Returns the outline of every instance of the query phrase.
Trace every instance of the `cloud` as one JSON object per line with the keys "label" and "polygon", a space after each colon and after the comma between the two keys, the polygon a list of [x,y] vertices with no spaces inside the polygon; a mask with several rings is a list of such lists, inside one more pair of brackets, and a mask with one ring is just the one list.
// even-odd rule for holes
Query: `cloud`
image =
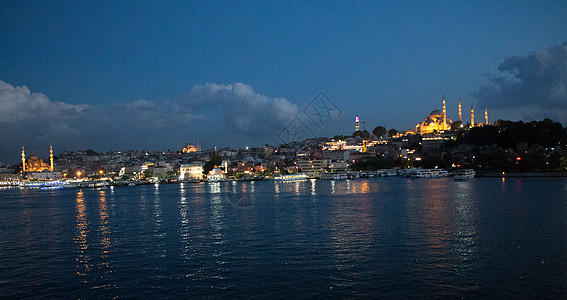
{"label": "cloud", "polygon": [[33,93],[25,86],[13,86],[0,80],[0,161],[17,161],[20,146],[25,145],[27,149],[40,151],[37,155],[45,155],[44,151],[52,141],[57,151],[93,148],[97,151],[128,149],[173,149],[189,140],[200,139],[202,144],[206,144],[208,139],[212,142],[238,146],[237,142],[262,144],[270,141],[297,113],[297,107],[284,98],[270,97],[256,93],[253,88],[242,83],[227,85],[209,83],[202,85],[195,85],[185,97],[175,100],[154,101],[142,99],[105,106],[81,104],[72,104],[50,100],[45,94]]}
{"label": "cloud", "polygon": [[[87,105],[76,105],[59,102],[50,101],[44,94],[38,93],[33,93],[25,86],[15,87],[3,81],[0,81],[0,126],[8,128],[22,139],[28,139],[32,137],[38,139],[43,139],[51,137],[73,135],[79,132],[76,121],[83,111],[90,107]],[[8,131],[3,134],[10,134]]]}
{"label": "cloud", "polygon": [[527,56],[521,55],[507,58],[498,66],[499,76],[493,76],[488,84],[480,87],[473,95],[478,99],[481,106],[487,106],[494,114],[499,111],[513,119],[533,120],[547,117],[560,122],[567,123],[567,82],[567,42],[561,45],[552,46],[547,49],[543,49],[530,52]]}
{"label": "cloud", "polygon": [[191,91],[185,98],[185,104],[191,109],[198,111],[210,109],[220,109],[222,113],[224,121],[228,127],[238,133],[250,136],[261,136],[272,135],[276,133],[280,130],[297,115],[298,111],[297,105],[290,103],[286,98],[270,97],[256,93],[252,87],[242,83],[236,83],[233,85],[226,85],[211,83],[207,83],[203,85],[195,85]]}

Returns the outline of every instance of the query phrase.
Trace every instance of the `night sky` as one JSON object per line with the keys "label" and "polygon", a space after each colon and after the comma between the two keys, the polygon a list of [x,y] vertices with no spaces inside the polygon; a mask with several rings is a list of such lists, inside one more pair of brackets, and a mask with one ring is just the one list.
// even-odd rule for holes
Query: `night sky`
{"label": "night sky", "polygon": [[[187,142],[200,143],[203,148],[255,146],[282,143],[282,131],[298,124],[310,134],[329,137],[353,133],[355,115],[359,116],[368,131],[379,125],[400,130],[412,129],[433,110],[441,108],[442,96],[446,96],[448,115],[457,120],[457,99],[461,98],[466,118],[471,104],[475,107],[478,122],[482,121],[484,107],[488,106],[490,122],[500,119],[532,121],[547,118],[567,124],[567,1],[292,1],[288,2],[272,1],[116,1],[0,1],[0,162],[16,162],[23,144],[30,154],[47,157],[50,142],[56,151],[90,149],[97,151],[132,149],[176,150]],[[321,100],[335,112],[319,124],[307,114]]]}

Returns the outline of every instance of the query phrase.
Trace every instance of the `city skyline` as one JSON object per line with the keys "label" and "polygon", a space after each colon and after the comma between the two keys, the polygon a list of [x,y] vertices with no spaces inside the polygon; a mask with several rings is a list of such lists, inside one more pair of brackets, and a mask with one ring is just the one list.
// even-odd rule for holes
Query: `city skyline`
{"label": "city skyline", "polygon": [[[300,123],[316,135],[352,134],[353,120],[357,114],[368,131],[379,125],[400,130],[413,129],[430,111],[439,109],[442,95],[446,97],[448,117],[457,120],[457,99],[466,108],[471,105],[481,111],[488,106],[491,122],[500,119],[532,121],[547,118],[567,124],[567,21],[562,14],[567,8],[564,2],[531,3],[527,2],[476,3],[413,2],[389,3],[356,2],[349,5],[339,2],[279,3],[167,2],[134,6],[126,2],[109,5],[67,2],[6,2],[0,12],[2,27],[6,29],[0,37],[2,64],[0,68],[0,162],[16,161],[22,145],[40,151],[53,143],[59,150],[176,149],[187,142],[200,142],[204,148],[256,146],[281,143],[281,131],[299,117]],[[305,116],[305,110],[322,91],[340,112],[317,129]]]}

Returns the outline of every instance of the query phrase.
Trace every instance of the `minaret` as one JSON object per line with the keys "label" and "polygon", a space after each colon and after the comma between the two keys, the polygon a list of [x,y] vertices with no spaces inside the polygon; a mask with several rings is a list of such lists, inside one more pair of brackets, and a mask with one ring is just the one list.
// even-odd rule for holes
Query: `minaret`
{"label": "minaret", "polygon": [[474,127],[475,126],[474,119],[474,111],[472,103],[471,106],[471,127]]}
{"label": "minaret", "polygon": [[24,146],[22,146],[22,155],[21,153],[22,159],[22,173],[26,172],[25,154]]}
{"label": "minaret", "polygon": [[356,116],[355,123],[355,132],[360,131],[360,125],[359,118],[360,117]]}
{"label": "minaret", "polygon": [[51,143],[50,146],[50,171],[53,172],[54,168],[54,162],[53,151]]}
{"label": "minaret", "polygon": [[462,117],[461,102],[459,97],[458,104],[458,109],[459,121],[463,122],[462,121]]}
{"label": "minaret", "polygon": [[489,124],[488,121],[487,107],[485,107],[485,125],[488,125]]}
{"label": "minaret", "polygon": [[445,130],[447,129],[446,114],[446,104],[444,94],[443,95],[443,125],[442,129]]}

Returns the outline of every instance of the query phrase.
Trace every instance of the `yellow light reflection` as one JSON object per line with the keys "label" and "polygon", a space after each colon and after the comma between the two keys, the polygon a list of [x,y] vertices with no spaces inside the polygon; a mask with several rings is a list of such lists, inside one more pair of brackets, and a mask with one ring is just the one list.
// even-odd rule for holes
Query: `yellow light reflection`
{"label": "yellow light reflection", "polygon": [[82,190],[79,190],[77,194],[75,207],[76,213],[76,224],[74,241],[76,245],[77,249],[76,254],[76,266],[75,271],[78,276],[83,278],[83,282],[87,284],[86,275],[90,268],[90,259],[87,253],[86,253],[88,246],[87,242],[88,228],[87,214],[84,196]]}

